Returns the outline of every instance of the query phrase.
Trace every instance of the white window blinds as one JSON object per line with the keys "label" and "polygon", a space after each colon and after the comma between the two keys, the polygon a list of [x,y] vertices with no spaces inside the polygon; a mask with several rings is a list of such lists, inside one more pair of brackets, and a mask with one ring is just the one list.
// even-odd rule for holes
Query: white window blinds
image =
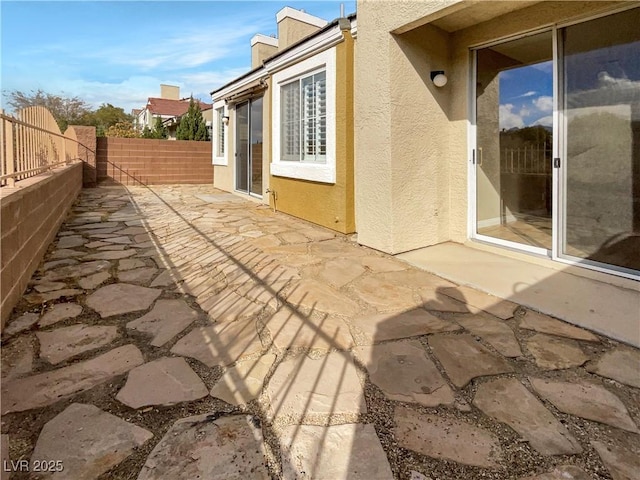
{"label": "white window blinds", "polygon": [[282,160],[323,163],[326,161],[327,132],[326,123],[326,72],[322,71],[302,78],[281,87],[281,144]]}
{"label": "white window blinds", "polygon": [[217,108],[216,111],[216,140],[216,157],[223,157],[224,155],[224,108]]}

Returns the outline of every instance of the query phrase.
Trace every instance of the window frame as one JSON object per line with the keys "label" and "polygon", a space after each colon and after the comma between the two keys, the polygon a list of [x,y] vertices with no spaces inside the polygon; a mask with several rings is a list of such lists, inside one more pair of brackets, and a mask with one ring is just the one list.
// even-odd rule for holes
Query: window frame
{"label": "window frame", "polygon": [[[270,171],[272,175],[332,184],[336,183],[336,147],[335,142],[336,120],[336,65],[335,46],[309,58],[273,74],[272,157]],[[325,95],[326,141],[325,161],[321,162],[286,160],[282,159],[281,144],[281,135],[282,131],[281,120],[282,87],[321,72],[325,72],[326,91]],[[302,145],[302,130],[300,141]]]}
{"label": "window frame", "polygon": [[[212,144],[212,165],[228,166],[228,154],[229,150],[228,133],[229,127],[223,124],[219,125],[217,118],[219,110],[222,110],[222,116],[228,116],[228,110],[224,101],[224,100],[213,103],[213,134],[211,138]],[[222,128],[222,156],[218,155],[219,151],[220,131],[219,132],[220,125]]]}

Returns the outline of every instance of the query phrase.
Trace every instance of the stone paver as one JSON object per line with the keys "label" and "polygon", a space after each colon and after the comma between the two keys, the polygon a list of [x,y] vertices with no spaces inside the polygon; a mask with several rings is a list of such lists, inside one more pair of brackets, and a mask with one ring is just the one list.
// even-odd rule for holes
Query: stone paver
{"label": "stone paver", "polygon": [[398,441],[403,447],[434,458],[450,460],[467,465],[489,468],[498,467],[502,452],[498,439],[489,432],[460,420],[416,412],[404,407],[398,407],[395,412],[394,419],[396,425],[394,433]]}
{"label": "stone paver", "polygon": [[103,411],[92,405],[73,403],[45,425],[41,432],[31,457],[32,461],[60,461],[63,466],[62,474],[53,474],[54,479],[58,477],[73,480],[83,480],[98,477],[130,456],[135,450],[153,437],[151,432]]}
{"label": "stone paver", "polygon": [[625,406],[619,398],[603,387],[597,385],[580,382],[575,383],[554,381],[546,379],[530,378],[530,383],[539,395],[549,401],[559,410],[566,413],[613,426],[635,433],[640,433],[637,427],[629,415]]}
{"label": "stone paver", "polygon": [[47,272],[44,278],[49,281],[62,280],[62,279],[83,277],[103,271],[108,271],[111,266],[111,263],[105,260],[88,262],[77,265],[72,265],[59,268]]}
{"label": "stone paver", "polygon": [[168,342],[194,322],[198,317],[198,313],[190,308],[183,300],[158,300],[151,311],[137,319],[127,323],[127,329],[135,330],[152,335],[150,343],[153,346],[159,347]]}
{"label": "stone paver", "polygon": [[[45,454],[33,449],[47,438],[51,459],[65,458],[65,478],[217,479],[244,478],[409,478],[413,480],[511,478],[582,480],[595,477],[632,478],[638,467],[636,396],[640,387],[640,352],[631,348],[555,319],[449,281],[356,243],[356,237],[347,237],[204,185],[143,187],[119,186],[83,190],[39,269],[28,284],[34,290],[22,298],[18,312],[35,312],[22,325],[15,313],[2,337],[2,435],[10,434],[14,459]],[[112,436],[93,416],[109,415],[109,427],[145,427],[166,436],[135,445],[128,432]],[[95,404],[87,418],[68,411],[73,402]],[[80,447],[57,434],[67,428],[88,441]],[[69,362],[63,367],[50,365],[45,359]],[[82,473],[98,464],[106,471]],[[263,447],[261,427],[270,440]],[[55,435],[47,428],[58,421]],[[233,415],[251,411],[252,417]],[[575,431],[584,445],[570,435]]]}
{"label": "stone paver", "polygon": [[119,271],[117,276],[119,281],[123,282],[141,284],[148,284],[154,276],[158,271],[158,268],[148,267],[139,268],[123,271]]}
{"label": "stone paver", "polygon": [[82,288],[86,290],[90,290],[94,289],[106,281],[111,278],[111,272],[101,272],[82,278],[78,279],[77,284]]}
{"label": "stone paver", "polygon": [[467,334],[457,335],[446,335],[439,334],[430,337],[428,341],[433,352],[444,368],[451,381],[458,387],[463,387],[473,379],[477,377],[512,372],[513,368],[504,358],[497,356],[484,347],[471,336]]}
{"label": "stone paver", "polygon": [[552,472],[544,473],[539,475],[523,477],[518,480],[590,480],[593,478],[579,467],[571,465],[563,465],[556,467]]}
{"label": "stone paver", "polygon": [[637,480],[640,469],[640,452],[637,451],[633,452],[623,447],[608,445],[600,441],[592,441],[591,444],[595,449],[612,476],[613,480]]}
{"label": "stone paver", "polygon": [[1,378],[2,382],[7,382],[11,380],[25,375],[31,372],[33,367],[34,354],[34,350],[32,342],[32,336],[26,336],[22,335],[13,339],[8,343],[2,346],[0,350],[1,356]]}
{"label": "stone paver", "polygon": [[235,366],[228,368],[211,390],[210,395],[223,400],[228,403],[235,405],[245,404],[254,399],[262,392],[265,379],[276,358],[275,354],[265,354],[258,359],[254,359],[237,362]]}
{"label": "stone paver", "polygon": [[71,248],[81,246],[88,242],[81,236],[75,235],[70,236],[66,236],[61,238],[57,243],[57,248],[62,249]]}
{"label": "stone paver", "polygon": [[419,290],[418,293],[422,302],[421,306],[427,310],[432,311],[447,312],[468,313],[470,311],[466,304],[442,293],[441,288],[426,287]]}
{"label": "stone paver", "polygon": [[404,341],[376,345],[371,347],[359,347],[355,349],[356,356],[368,370],[371,381],[381,389],[389,399],[407,402],[413,402],[432,407],[442,404],[452,404],[455,399],[453,392],[432,361],[427,358],[425,350],[418,341]]}
{"label": "stone paver", "polygon": [[104,286],[86,298],[86,305],[97,311],[103,318],[115,315],[138,311],[147,309],[157,298],[162,293],[161,290],[148,288],[124,283],[119,283]]}
{"label": "stone paver", "polygon": [[84,293],[83,290],[75,289],[64,289],[43,293],[33,293],[23,296],[27,301],[32,304],[40,304],[48,302],[64,297],[73,297]]}
{"label": "stone paver", "polygon": [[478,309],[483,310],[495,316],[504,320],[513,317],[517,304],[499,298],[471,288],[463,286],[457,286],[442,289],[442,293],[476,308],[477,309],[469,308],[475,314]]}
{"label": "stone paver", "polygon": [[157,360],[138,366],[130,371],[125,385],[117,394],[116,399],[132,408],[139,408],[151,405],[171,406],[178,403],[197,400],[204,397],[208,394],[208,390],[202,381],[183,358],[164,357]]}
{"label": "stone paver", "polygon": [[223,324],[219,324],[209,327],[202,327],[196,328],[179,340],[171,350],[172,353],[197,359],[209,367],[217,365],[230,365],[244,357],[260,352],[263,347],[257,333],[255,322],[249,321],[239,321]]}
{"label": "stone paver", "polygon": [[25,313],[15,320],[9,323],[7,327],[3,331],[4,336],[12,336],[17,334],[30,328],[37,323],[40,317],[37,313],[29,313]]}
{"label": "stone paver", "polygon": [[246,298],[233,291],[225,290],[220,293],[212,296],[201,302],[199,301],[201,307],[208,312],[211,318],[217,322],[230,322],[252,318],[256,317],[260,313],[264,307],[263,305],[252,301]]}
{"label": "stone paver", "polygon": [[367,410],[362,386],[358,377],[354,362],[350,354],[339,352],[333,352],[321,358],[312,359],[304,355],[280,363],[269,382],[267,390],[270,400],[273,417],[288,416],[296,420],[300,420],[306,415],[320,414],[324,416],[329,415],[365,413]]}
{"label": "stone paver", "polygon": [[372,276],[366,276],[359,279],[352,284],[351,288],[356,296],[375,308],[380,311],[390,311],[405,310],[421,305],[421,300],[414,293],[411,288],[400,286],[384,278],[383,274]]}
{"label": "stone paver", "polygon": [[360,480],[390,480],[394,478],[384,451],[373,426],[368,424],[343,424],[345,425],[322,426],[307,425],[286,427],[280,437],[282,469],[282,480],[316,479],[321,480],[347,479]]}
{"label": "stone paver", "polygon": [[473,334],[479,336],[504,356],[509,357],[517,357],[522,356],[522,351],[513,331],[506,323],[502,321],[487,315],[474,315],[469,317],[464,317],[457,319],[458,323]]}
{"label": "stone paver", "polygon": [[[10,460],[9,451],[9,436],[4,434],[0,435],[0,460],[2,463],[3,467],[8,464],[9,464]],[[2,480],[9,480],[10,476],[11,476],[10,469],[3,468],[1,475]]]}
{"label": "stone paver", "polygon": [[300,348],[329,350],[330,349],[348,350],[354,343],[348,327],[344,321],[334,316],[324,315],[319,318],[306,315],[286,307],[284,307],[264,321],[270,333],[272,340],[279,349]]}
{"label": "stone paver", "polygon": [[82,353],[105,346],[113,341],[118,336],[117,327],[113,326],[90,326],[83,324],[79,324],[61,328],[50,331],[38,332],[36,334],[40,344],[40,357],[44,359],[51,364],[57,364]]}
{"label": "stone paver", "polygon": [[113,251],[103,251],[103,252],[86,255],[84,258],[86,260],[114,260],[126,258],[133,256],[138,252],[134,250],[130,249],[129,250]]}
{"label": "stone paver", "polygon": [[421,309],[414,309],[409,311],[400,313],[388,313],[365,316],[354,318],[351,322],[357,329],[364,334],[364,343],[367,344],[379,343],[385,341],[443,332],[450,332],[460,330],[460,327],[454,323],[439,318],[432,314]]}
{"label": "stone paver", "polygon": [[508,425],[521,435],[534,449],[545,455],[561,455],[582,453],[582,448],[578,442],[541,402],[516,379],[510,378],[502,378],[489,381],[480,385],[474,397],[473,404],[479,408],[486,414]]}
{"label": "stone paver", "polygon": [[588,331],[574,326],[570,324],[531,310],[526,310],[519,323],[520,328],[537,331],[537,332],[560,336],[578,340],[597,342],[599,341],[595,335]]}
{"label": "stone paver", "polygon": [[83,309],[82,306],[74,303],[63,303],[54,305],[38,322],[39,327],[44,328],[61,321],[76,317],[81,314]]}
{"label": "stone paver", "polygon": [[2,384],[2,414],[23,411],[48,405],[93,387],[127,371],[143,363],[142,353],[133,345],[124,345],[92,359],[55,370],[7,382]]}
{"label": "stone paver", "polygon": [[316,280],[310,279],[304,279],[294,284],[287,298],[288,303],[307,312],[311,311],[349,316],[355,315],[360,309],[358,305],[352,300],[337,290]]}
{"label": "stone paver", "polygon": [[237,479],[268,480],[270,476],[264,462],[263,454],[264,450],[261,429],[255,426],[251,416],[231,416],[216,419],[217,415],[209,415],[205,414],[186,418],[176,421],[149,456],[139,475],[137,480],[162,480],[171,479],[180,480],[203,479],[218,480]]}
{"label": "stone paver", "polygon": [[64,289],[66,284],[62,282],[52,282],[42,281],[35,284],[34,287],[35,290],[40,293],[44,293],[52,291]]}
{"label": "stone paver", "polygon": [[567,339],[563,339],[543,334],[535,334],[526,341],[526,346],[528,350],[534,357],[537,365],[542,368],[552,370],[576,367],[582,365],[589,359],[575,341]]}
{"label": "stone paver", "polygon": [[333,287],[339,289],[357,278],[365,272],[365,268],[356,260],[352,260],[348,258],[339,258],[341,259],[330,260],[321,266],[308,268],[308,274],[310,278],[318,278],[324,281]]}
{"label": "stone paver", "polygon": [[133,259],[127,258],[128,259],[123,259],[118,262],[118,270],[121,271],[136,269],[141,267],[145,267],[147,265],[141,260],[137,259]]}
{"label": "stone paver", "polygon": [[640,388],[640,352],[627,347],[618,347],[606,353],[597,361],[586,366],[588,371],[636,388]]}

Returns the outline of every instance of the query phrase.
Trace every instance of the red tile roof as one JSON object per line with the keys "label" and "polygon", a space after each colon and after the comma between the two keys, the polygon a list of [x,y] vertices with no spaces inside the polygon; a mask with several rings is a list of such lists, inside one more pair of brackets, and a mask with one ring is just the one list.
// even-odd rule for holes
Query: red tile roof
{"label": "red tile roof", "polygon": [[[181,116],[188,111],[189,103],[189,99],[176,100],[151,97],[148,98],[147,108],[152,114],[159,115]],[[213,105],[196,100],[199,103],[201,110],[211,109]]]}

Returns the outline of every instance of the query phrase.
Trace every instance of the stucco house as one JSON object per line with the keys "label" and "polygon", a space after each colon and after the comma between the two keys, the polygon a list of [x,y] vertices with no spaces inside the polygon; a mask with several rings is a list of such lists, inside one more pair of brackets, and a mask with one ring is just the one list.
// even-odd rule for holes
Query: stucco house
{"label": "stucco house", "polygon": [[[466,285],[470,285],[617,338],[640,344],[640,121],[640,1],[473,1],[469,0],[379,1],[359,0],[356,15],[326,24],[294,44],[281,43],[286,22],[296,26],[304,14],[284,8],[278,15],[278,39],[256,36],[252,42],[253,71],[214,91],[214,138],[215,185],[225,190],[243,192],[285,212],[345,233],[357,232],[357,243],[397,256]],[[294,102],[305,103],[307,90],[316,102],[323,87],[326,93],[326,152],[313,149],[320,136],[305,129],[312,118]],[[562,306],[555,300],[560,294],[572,299]]]}
{"label": "stucco house", "polygon": [[[184,98],[180,98],[180,87],[171,85],[161,84],[161,93],[160,97],[149,97],[147,103],[143,109],[136,109],[134,121],[137,130],[142,131],[146,127],[153,129],[157,118],[161,118],[163,123],[168,129],[169,139],[175,139],[175,133],[180,117],[188,111],[190,97]],[[206,120],[207,115],[211,116],[211,113],[207,114],[204,113],[212,108],[211,104],[197,100]]]}
{"label": "stucco house", "polygon": [[271,205],[278,210],[344,233],[355,232],[353,158],[353,66],[355,27],[355,16],[340,18],[330,22],[286,6],[276,16],[278,32],[277,39],[258,34],[251,40],[252,70],[212,92],[213,108],[213,147],[214,185],[224,190],[237,192]]}

